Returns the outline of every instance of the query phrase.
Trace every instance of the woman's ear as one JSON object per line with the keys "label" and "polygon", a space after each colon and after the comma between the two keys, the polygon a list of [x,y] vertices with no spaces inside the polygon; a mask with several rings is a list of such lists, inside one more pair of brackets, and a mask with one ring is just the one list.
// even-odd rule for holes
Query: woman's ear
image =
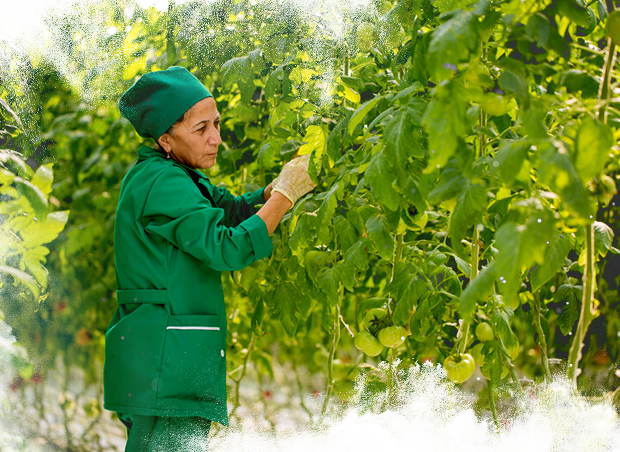
{"label": "woman's ear", "polygon": [[171,153],[171,148],[170,137],[168,133],[165,133],[159,138],[158,143],[167,153]]}

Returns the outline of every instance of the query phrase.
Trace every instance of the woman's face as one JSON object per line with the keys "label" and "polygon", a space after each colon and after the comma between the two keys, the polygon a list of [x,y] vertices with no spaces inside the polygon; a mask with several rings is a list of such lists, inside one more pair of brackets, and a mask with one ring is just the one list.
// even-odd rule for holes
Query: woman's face
{"label": "woman's face", "polygon": [[211,168],[215,163],[219,144],[221,144],[220,131],[220,115],[217,109],[215,101],[211,96],[198,102],[187,111],[182,122],[176,124],[170,133],[165,133],[159,138],[159,143],[165,151],[169,153],[171,158],[192,168]]}

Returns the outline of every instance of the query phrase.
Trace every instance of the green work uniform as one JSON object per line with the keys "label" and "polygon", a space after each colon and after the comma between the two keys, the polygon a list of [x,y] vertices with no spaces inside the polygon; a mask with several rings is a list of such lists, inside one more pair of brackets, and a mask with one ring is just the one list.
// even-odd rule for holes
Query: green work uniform
{"label": "green work uniform", "polygon": [[138,160],[123,179],[115,221],[114,244],[118,307],[108,327],[105,338],[105,359],[103,372],[104,408],[111,411],[147,416],[180,417],[200,417],[228,425],[225,346],[227,329],[221,272],[239,270],[271,254],[273,247],[265,222],[257,215],[257,204],[262,204],[264,188],[235,197],[226,189],[214,186],[204,174],[163,155],[153,148],[142,146],[138,151]]}

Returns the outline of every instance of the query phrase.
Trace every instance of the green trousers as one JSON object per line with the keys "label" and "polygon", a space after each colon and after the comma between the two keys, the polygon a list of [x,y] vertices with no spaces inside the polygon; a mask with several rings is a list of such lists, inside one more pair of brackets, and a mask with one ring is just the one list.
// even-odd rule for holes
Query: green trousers
{"label": "green trousers", "polygon": [[208,452],[208,437],[211,424],[210,420],[200,417],[170,417],[146,416],[123,413],[117,413],[121,421],[127,428],[127,440],[125,452]]}

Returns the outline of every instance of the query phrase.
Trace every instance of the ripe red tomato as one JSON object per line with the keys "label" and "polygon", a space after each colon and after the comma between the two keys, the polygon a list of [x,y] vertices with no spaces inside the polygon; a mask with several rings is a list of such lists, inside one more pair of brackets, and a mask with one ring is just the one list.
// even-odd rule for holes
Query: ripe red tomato
{"label": "ripe red tomato", "polygon": [[456,383],[462,383],[469,379],[473,374],[475,370],[475,362],[472,356],[466,353],[462,354],[452,355],[445,360],[443,365],[447,372],[447,375],[450,380]]}

